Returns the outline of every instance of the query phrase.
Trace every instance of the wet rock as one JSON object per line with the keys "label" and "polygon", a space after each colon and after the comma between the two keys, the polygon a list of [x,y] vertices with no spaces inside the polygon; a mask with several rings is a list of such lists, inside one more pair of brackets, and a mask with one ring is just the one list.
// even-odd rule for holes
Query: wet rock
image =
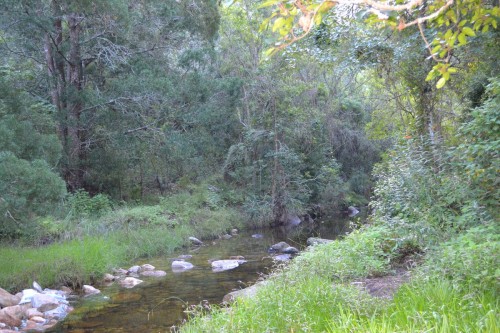
{"label": "wet rock", "polygon": [[160,270],[150,270],[141,272],[142,277],[143,276],[152,277],[162,277],[167,275],[168,274],[164,271]]}
{"label": "wet rock", "polygon": [[35,308],[31,308],[26,310],[25,314],[28,319],[32,317],[39,316],[39,317],[43,316],[42,312],[39,311]]}
{"label": "wet rock", "polygon": [[214,272],[218,272],[233,269],[246,262],[245,260],[216,260],[211,262],[212,269]]}
{"label": "wet rock", "polygon": [[198,239],[194,237],[189,237],[189,239],[193,244],[197,245],[201,245],[204,243]]}
{"label": "wet rock", "polygon": [[287,254],[295,254],[299,253],[299,250],[297,248],[290,246],[286,248],[281,251],[282,253]]}
{"label": "wet rock", "polygon": [[261,234],[254,234],[250,237],[257,239],[262,239],[264,236]]}
{"label": "wet rock", "polygon": [[119,269],[114,269],[113,272],[115,274],[123,276],[123,275],[127,275],[128,273],[128,271],[122,268],[117,268]]}
{"label": "wet rock", "polygon": [[38,324],[42,323],[42,324],[46,322],[46,319],[41,316],[34,316],[30,318],[30,320]]}
{"label": "wet rock", "polygon": [[12,306],[6,307],[0,310],[0,322],[4,323],[8,326],[12,327],[16,327],[21,325],[24,314],[25,309],[20,305],[16,305]]}
{"label": "wet rock", "polygon": [[116,277],[111,274],[107,273],[106,273],[103,278],[103,281],[106,282],[111,282],[115,281]]}
{"label": "wet rock", "polygon": [[31,302],[31,306],[38,309],[39,311],[43,312],[52,309],[56,308],[59,304],[62,301],[67,302],[63,299],[59,298],[54,295],[42,294],[38,293],[34,295],[33,296]]}
{"label": "wet rock", "polygon": [[129,273],[138,274],[140,272],[141,268],[141,267],[137,265],[133,265],[135,266],[130,267],[127,272]]}
{"label": "wet rock", "polygon": [[61,320],[65,318],[69,312],[70,312],[74,309],[73,308],[69,306],[64,304],[60,304],[59,306],[55,308],[48,311],[44,311],[44,317],[51,319]]}
{"label": "wet rock", "polygon": [[291,258],[291,254],[281,254],[279,255],[273,256],[272,259],[276,261],[289,261]]}
{"label": "wet rock", "polygon": [[84,292],[86,296],[93,295],[101,293],[102,292],[98,289],[92,286],[88,285],[83,285],[83,292]]}
{"label": "wet rock", "polygon": [[308,246],[312,246],[320,244],[325,244],[333,242],[333,240],[328,239],[324,239],[316,237],[311,237],[307,239],[307,244]]}
{"label": "wet rock", "polygon": [[[28,320],[26,323],[25,327],[23,329],[24,331],[35,332],[43,332],[44,330],[42,323],[38,323],[32,320]],[[44,321],[45,323],[45,318]]]}
{"label": "wet rock", "polygon": [[21,298],[17,296],[11,294],[5,290],[1,288],[0,289],[0,308],[2,308],[19,304]]}
{"label": "wet rock", "polygon": [[176,260],[172,262],[172,270],[177,272],[182,271],[188,270],[193,268],[194,266],[193,264],[182,260]]}
{"label": "wet rock", "polygon": [[155,266],[149,264],[145,264],[140,266],[141,267],[141,271],[151,271],[155,270]]}
{"label": "wet rock", "polygon": [[180,260],[186,259],[190,259],[194,256],[187,254],[183,255],[178,256],[178,259],[182,259]]}
{"label": "wet rock", "polygon": [[143,282],[143,281],[133,277],[127,277],[119,282],[122,287],[128,288],[132,288],[139,284]]}
{"label": "wet rock", "polygon": [[290,247],[291,246],[287,243],[283,241],[273,245],[269,248],[269,252],[281,252],[285,249]]}
{"label": "wet rock", "polygon": [[232,238],[232,236],[228,234],[225,234],[221,236],[221,238],[227,240],[231,238]]}

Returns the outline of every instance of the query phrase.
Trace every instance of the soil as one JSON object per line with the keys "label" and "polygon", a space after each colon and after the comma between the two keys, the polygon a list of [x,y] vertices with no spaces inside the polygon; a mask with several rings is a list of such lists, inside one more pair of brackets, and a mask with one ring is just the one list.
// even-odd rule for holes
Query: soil
{"label": "soil", "polygon": [[367,291],[371,296],[386,299],[392,299],[393,296],[402,285],[410,280],[411,272],[411,268],[416,267],[416,262],[410,258],[405,258],[405,260],[393,268],[394,269],[393,274],[379,277],[370,277],[359,280],[352,283]]}

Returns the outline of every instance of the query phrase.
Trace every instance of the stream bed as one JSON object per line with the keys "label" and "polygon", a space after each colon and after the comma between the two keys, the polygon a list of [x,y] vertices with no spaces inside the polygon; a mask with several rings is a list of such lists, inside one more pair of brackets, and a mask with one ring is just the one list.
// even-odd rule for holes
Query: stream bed
{"label": "stream bed", "polygon": [[[145,259],[135,263],[139,265],[147,263],[167,272],[167,277],[140,277],[144,282],[130,289],[126,289],[115,283],[109,286],[96,286],[101,290],[101,294],[81,298],[73,304],[76,309],[65,319],[48,332],[71,332],[75,333],[98,332],[169,332],[172,326],[179,326],[187,317],[185,311],[187,306],[204,302],[215,304],[221,303],[223,296],[232,291],[250,286],[265,274],[269,273],[275,263],[268,251],[270,246],[283,240],[301,250],[305,248],[307,238],[312,236],[332,239],[348,231],[346,221],[338,220],[304,225],[288,228],[280,228],[243,231],[229,239],[220,239],[205,242],[203,246],[186,248],[179,252],[168,256]],[[213,272],[210,261],[229,258],[232,256],[243,256],[247,262],[234,269],[220,272]],[[176,273],[171,270],[171,262],[181,255],[193,255],[189,261],[196,267],[190,270]],[[260,238],[251,237],[256,234],[261,234]]]}

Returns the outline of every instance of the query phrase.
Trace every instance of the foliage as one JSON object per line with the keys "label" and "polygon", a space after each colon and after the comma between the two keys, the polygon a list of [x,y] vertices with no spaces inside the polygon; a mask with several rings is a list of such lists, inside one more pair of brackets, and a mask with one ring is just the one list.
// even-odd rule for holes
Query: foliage
{"label": "foliage", "polygon": [[[294,1],[268,0],[261,3],[260,8],[275,6],[271,16],[262,21],[261,30],[269,29],[280,34],[280,42],[265,52],[269,55],[303,38],[313,31],[315,26],[320,26],[325,16],[332,15],[340,22],[347,15],[345,8],[350,5],[362,16],[367,16],[366,21],[370,24],[374,25],[381,24],[399,31],[417,25],[432,59],[437,63],[429,72],[426,80],[431,80],[436,77],[440,77],[436,84],[438,89],[443,87],[450,78],[450,75],[457,72],[457,67],[453,64],[452,59],[454,50],[467,44],[468,37],[475,37],[477,32],[487,33],[490,28],[497,29],[497,21],[500,16],[500,8],[492,4],[485,4],[481,0],[443,1],[434,1],[421,7],[419,1],[408,1],[395,4],[389,4],[379,1],[326,1],[322,0]],[[429,44],[428,38],[433,38]]]}
{"label": "foliage", "polygon": [[108,196],[104,194],[98,194],[92,197],[90,197],[89,193],[83,190],[79,190],[69,196],[68,203],[71,213],[77,216],[82,215],[100,215],[108,211],[112,208],[111,202]]}
{"label": "foliage", "polygon": [[478,195],[482,203],[488,206],[493,214],[498,213],[498,205],[500,201],[500,158],[499,154],[500,148],[500,116],[498,111],[500,108],[500,80],[499,77],[492,79],[486,90],[486,98],[483,104],[473,109],[470,115],[471,119],[463,124],[460,130],[463,141],[456,149],[455,155],[460,156],[460,164],[465,169],[470,186],[474,187],[479,191]]}

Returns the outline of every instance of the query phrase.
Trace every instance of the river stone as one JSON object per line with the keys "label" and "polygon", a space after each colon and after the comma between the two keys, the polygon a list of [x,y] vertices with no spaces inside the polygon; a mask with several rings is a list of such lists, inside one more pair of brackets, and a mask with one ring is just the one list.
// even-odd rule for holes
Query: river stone
{"label": "river stone", "polygon": [[196,238],[191,236],[190,238],[189,236],[189,239],[193,244],[198,245],[202,245],[203,243],[203,242]]}
{"label": "river stone", "polygon": [[246,262],[245,260],[217,260],[210,263],[214,272],[218,272],[233,269]]}
{"label": "river stone", "polygon": [[43,316],[42,312],[39,311],[35,308],[29,308],[31,309],[27,309],[25,313],[27,318],[29,318],[37,316]]}
{"label": "river stone", "polygon": [[172,270],[177,272],[191,269],[195,266],[193,264],[182,260],[176,260],[172,262]]}
{"label": "river stone", "polygon": [[276,261],[287,261],[291,259],[291,254],[278,254],[280,255],[273,256],[272,259]]}
{"label": "river stone", "polygon": [[261,234],[254,234],[250,237],[257,239],[262,239],[264,236]]}
{"label": "river stone", "polygon": [[36,290],[32,289],[24,289],[22,292],[22,296],[20,301],[19,304],[22,304],[31,302],[34,295],[38,294],[38,292]]}
{"label": "river stone", "polygon": [[228,234],[225,234],[221,236],[221,238],[227,240],[231,238],[232,238],[232,236]]}
{"label": "river stone", "polygon": [[67,296],[73,293],[73,290],[70,288],[66,286],[62,286],[60,289],[61,292],[66,296]]}
{"label": "river stone", "polygon": [[116,303],[124,303],[135,302],[139,301],[142,297],[142,295],[138,293],[128,292],[121,292],[111,297],[113,302]]}
{"label": "river stone", "polygon": [[285,249],[290,247],[290,245],[285,242],[281,241],[283,242],[280,242],[271,246],[269,250],[269,252],[281,252]]}
{"label": "river stone", "polygon": [[140,272],[141,268],[140,266],[136,265],[133,266],[128,269],[128,273],[132,273],[137,274]]}
{"label": "river stone", "polygon": [[22,305],[16,305],[12,306],[6,307],[0,310],[0,322],[4,323],[9,326],[12,327],[16,327],[21,325],[25,310]]}
{"label": "river stone", "polygon": [[128,288],[132,288],[137,285],[143,282],[143,281],[133,277],[126,277],[126,278],[122,280],[119,282],[122,287]]}
{"label": "river stone", "polygon": [[164,271],[160,270],[150,270],[142,272],[141,273],[142,276],[155,277],[162,277],[167,275],[168,274]]}
{"label": "river stone", "polygon": [[41,316],[34,316],[29,319],[34,322],[39,324],[42,323],[42,324],[46,322],[46,319]]}
{"label": "river stone", "polygon": [[187,254],[183,254],[185,255],[180,255],[176,258],[178,259],[182,259],[180,260],[186,259],[190,259],[194,256]]}
{"label": "river stone", "polygon": [[43,288],[35,281],[33,281],[32,285],[34,290],[39,291],[37,292],[41,293],[43,292]]}
{"label": "river stone", "polygon": [[88,285],[83,285],[83,288],[82,288],[84,292],[87,296],[92,295],[98,294],[102,292],[98,289],[92,286]]}
{"label": "river stone", "polygon": [[238,229],[235,228],[231,230],[231,235],[235,236],[236,235],[238,234]]}
{"label": "river stone", "polygon": [[148,264],[144,264],[142,265],[141,266],[141,271],[151,271],[155,270],[155,266]]}
{"label": "river stone", "polygon": [[104,273],[103,280],[105,282],[112,282],[117,278],[111,274],[107,273],[105,275]]}
{"label": "river stone", "polygon": [[290,246],[286,248],[281,251],[282,253],[287,254],[295,254],[299,253],[299,250],[297,248]]}
{"label": "river stone", "polygon": [[55,319],[60,320],[64,319],[69,312],[73,310],[73,308],[67,305],[63,304],[62,304],[57,307],[53,309],[48,311],[44,311],[44,317],[48,318],[49,319]]}
{"label": "river stone", "polygon": [[23,331],[34,332],[43,332],[44,330],[42,323],[38,323],[32,320],[28,320],[25,325],[23,329]]}
{"label": "river stone", "polygon": [[5,290],[1,288],[0,289],[0,308],[2,308],[19,304],[21,298],[17,296],[11,294]]}
{"label": "river stone", "polygon": [[42,294],[36,293],[38,294],[33,295],[31,302],[31,306],[40,310],[38,311],[44,312],[44,310],[38,308],[44,307],[45,311],[56,308],[59,304],[60,299],[57,298],[52,295]]}
{"label": "river stone", "polygon": [[113,273],[120,275],[127,275],[128,273],[128,271],[122,268],[117,268],[119,269],[115,269],[114,268]]}
{"label": "river stone", "polygon": [[328,239],[324,239],[316,237],[311,237],[307,239],[307,244],[308,246],[312,246],[320,244],[325,244],[333,242],[333,240]]}

